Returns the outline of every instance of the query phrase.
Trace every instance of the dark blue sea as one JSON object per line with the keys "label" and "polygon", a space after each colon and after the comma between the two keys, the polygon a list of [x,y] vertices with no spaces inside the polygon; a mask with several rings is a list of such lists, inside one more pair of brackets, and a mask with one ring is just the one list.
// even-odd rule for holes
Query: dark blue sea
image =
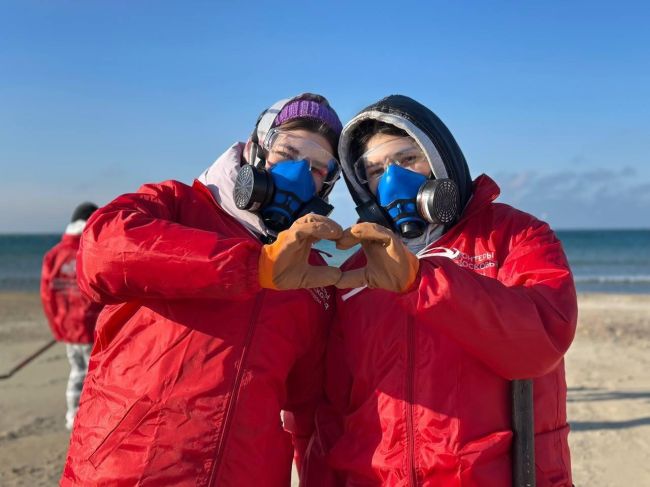
{"label": "dark blue sea", "polygon": [[[578,291],[583,292],[628,293],[650,293],[650,230],[581,230],[577,231],[558,231],[557,234],[562,241],[572,267]],[[41,264],[44,253],[60,240],[60,235],[0,235],[0,290],[33,291],[38,290]],[[336,265],[341,264],[351,252],[339,252],[328,242],[320,242],[319,247],[332,255],[329,263]]]}

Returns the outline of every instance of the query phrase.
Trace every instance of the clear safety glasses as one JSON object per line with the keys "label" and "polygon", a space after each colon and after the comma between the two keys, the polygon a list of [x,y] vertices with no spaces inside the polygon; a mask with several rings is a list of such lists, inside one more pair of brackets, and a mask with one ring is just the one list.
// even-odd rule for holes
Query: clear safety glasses
{"label": "clear safety glasses", "polygon": [[378,145],[367,151],[358,158],[353,165],[356,176],[361,183],[365,183],[372,184],[383,175],[389,165],[394,164],[406,169],[426,175],[430,173],[430,167],[427,158],[421,149],[413,139],[409,137],[400,137]]}
{"label": "clear safety glasses", "polygon": [[299,136],[292,133],[290,131],[272,130],[267,138],[267,141],[264,146],[268,154],[266,160],[271,165],[287,161],[308,160],[313,175],[325,184],[332,184],[338,179],[341,170],[339,161],[327,150],[317,143],[304,137]]}

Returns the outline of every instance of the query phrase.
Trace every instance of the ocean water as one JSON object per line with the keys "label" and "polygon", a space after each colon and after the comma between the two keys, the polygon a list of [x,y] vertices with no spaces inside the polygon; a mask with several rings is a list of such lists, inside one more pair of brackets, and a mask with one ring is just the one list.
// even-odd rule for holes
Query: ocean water
{"label": "ocean water", "polygon": [[[650,294],[650,230],[578,230],[574,231],[557,231],[570,262],[578,291],[584,292],[631,293]],[[46,234],[42,235],[0,235],[0,290],[18,290],[31,291],[38,290],[41,265],[44,253],[59,241],[60,235]],[[332,255],[328,260],[331,265],[340,265],[354,250],[344,252],[338,251],[331,242],[319,242],[318,247]]]}
{"label": "ocean water", "polygon": [[640,293],[650,293],[650,230],[602,231],[591,230],[589,231],[557,231],[558,236],[562,242],[571,266],[578,291],[587,292]]}
{"label": "ocean water", "polygon": [[42,234],[40,235],[0,235],[0,290],[31,291],[39,289],[40,271],[44,254],[60,240],[62,235]]}

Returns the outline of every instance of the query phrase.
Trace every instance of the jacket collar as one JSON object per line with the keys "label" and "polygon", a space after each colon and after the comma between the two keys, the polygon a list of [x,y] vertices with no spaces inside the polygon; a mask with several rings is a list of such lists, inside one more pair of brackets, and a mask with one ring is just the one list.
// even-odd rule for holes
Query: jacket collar
{"label": "jacket collar", "polygon": [[68,224],[66,228],[64,233],[67,235],[81,235],[86,224],[86,220],[80,220],[76,220]]}
{"label": "jacket collar", "polygon": [[473,181],[472,188],[472,195],[465,208],[461,216],[459,221],[456,225],[473,215],[494,201],[500,194],[500,188],[494,180],[485,174],[482,174]]}
{"label": "jacket collar", "polygon": [[257,237],[265,237],[270,234],[260,217],[256,214],[246,210],[241,210],[236,207],[233,196],[235,184],[242,162],[243,143],[235,143],[198,177],[197,181],[205,186],[220,209],[234,219]]}
{"label": "jacket collar", "polygon": [[68,234],[64,234],[60,240],[64,243],[72,243],[79,242],[81,238],[81,235]]}

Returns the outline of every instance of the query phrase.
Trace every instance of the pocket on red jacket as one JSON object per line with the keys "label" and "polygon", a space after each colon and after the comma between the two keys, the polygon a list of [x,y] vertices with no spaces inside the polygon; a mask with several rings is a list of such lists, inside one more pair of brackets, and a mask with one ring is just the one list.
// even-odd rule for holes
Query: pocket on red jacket
{"label": "pocket on red jacket", "polygon": [[467,443],[459,452],[460,460],[460,471],[461,485],[489,487],[496,487],[506,485],[511,476],[511,461],[512,431],[505,430],[495,432]]}
{"label": "pocket on red jacket", "polygon": [[99,444],[99,445],[88,458],[89,462],[97,469],[102,463],[114,450],[118,448],[129,435],[138,428],[152,408],[154,402],[147,396],[142,396],[130,407],[116,425]]}
{"label": "pocket on red jacket", "polygon": [[535,435],[535,457],[537,484],[538,487],[562,487],[571,485],[570,464],[570,459],[568,445],[568,441],[569,425],[557,429]]}

